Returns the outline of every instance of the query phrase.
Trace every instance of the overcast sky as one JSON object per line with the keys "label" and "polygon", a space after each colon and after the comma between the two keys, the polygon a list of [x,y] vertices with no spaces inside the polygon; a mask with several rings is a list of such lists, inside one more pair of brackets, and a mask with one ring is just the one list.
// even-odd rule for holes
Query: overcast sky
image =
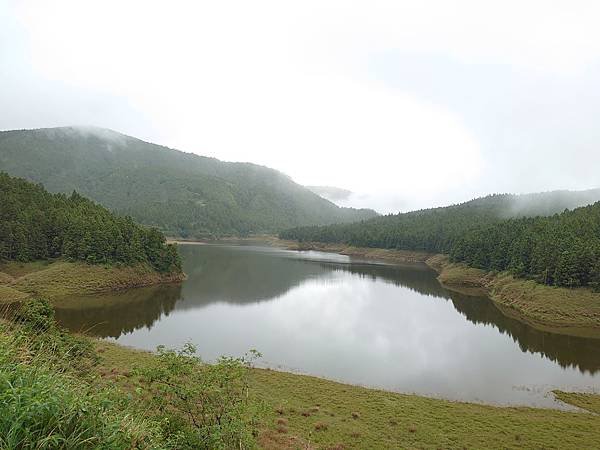
{"label": "overcast sky", "polygon": [[0,0],[0,129],[85,125],[105,127],[153,142],[225,160],[254,162],[282,170],[300,183],[338,186],[355,191],[352,203],[386,212],[451,203],[494,192],[519,192],[600,187],[600,1],[350,1],[167,1]]}

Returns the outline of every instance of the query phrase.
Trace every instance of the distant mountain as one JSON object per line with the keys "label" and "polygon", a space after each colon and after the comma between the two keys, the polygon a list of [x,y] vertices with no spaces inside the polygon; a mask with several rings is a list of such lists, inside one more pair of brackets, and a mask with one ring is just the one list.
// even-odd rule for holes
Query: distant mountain
{"label": "distant mountain", "polygon": [[329,186],[306,186],[307,189],[320,196],[330,201],[335,203],[341,201],[347,200],[352,193],[350,190]]}
{"label": "distant mountain", "polygon": [[292,181],[289,177],[273,169],[249,163],[233,163],[183,152],[147,142],[106,129],[91,127],[63,127],[34,130],[20,130],[0,132],[0,171],[41,183],[50,191],[70,193],[74,190],[98,202],[119,214],[131,216],[140,223],[155,226],[172,236],[197,237],[272,232],[295,226],[356,221],[377,216],[374,211],[365,209],[341,208]]}
{"label": "distant mountain", "polygon": [[281,237],[294,240],[349,244],[357,246],[421,250],[439,253],[449,253],[457,240],[471,230],[500,222],[506,219],[541,216],[548,216],[591,204],[600,200],[600,189],[582,191],[556,191],[523,195],[497,194],[475,199],[461,204],[376,217],[359,223],[298,227],[280,232]]}

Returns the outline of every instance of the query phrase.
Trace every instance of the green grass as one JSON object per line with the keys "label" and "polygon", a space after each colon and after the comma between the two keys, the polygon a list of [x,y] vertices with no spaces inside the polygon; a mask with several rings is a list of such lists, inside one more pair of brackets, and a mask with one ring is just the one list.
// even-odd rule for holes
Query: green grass
{"label": "green grass", "polygon": [[22,324],[17,325],[4,321],[0,323],[0,446],[3,450],[22,449],[101,449],[160,448],[161,437],[156,424],[134,413],[121,393],[109,387],[99,389],[96,385],[94,372],[89,369],[95,362],[95,351],[88,340],[72,336],[55,328],[52,322],[46,319],[49,310],[42,305],[25,315],[17,313],[13,318]]}
{"label": "green grass", "polygon": [[8,261],[0,264],[0,272],[4,274],[8,275],[12,278],[18,278],[30,273],[45,269],[51,264],[52,264],[53,260],[38,260],[40,261],[26,262]]}
{"label": "green grass", "polygon": [[501,274],[494,278],[491,284],[491,297],[495,302],[513,310],[535,323],[553,328],[571,328],[576,327],[596,329],[600,332],[600,294],[586,288],[580,288],[572,289],[548,286],[539,284],[533,281],[518,279],[506,274]]}
{"label": "green grass", "polygon": [[[541,448],[572,449],[592,448],[600,439],[600,417],[589,413],[576,413],[544,409],[499,407],[442,400],[387,392],[343,384],[318,378],[262,369],[253,369],[250,394],[267,404],[260,441],[263,448],[315,448],[378,449],[401,448],[440,448],[449,449],[476,448],[537,449]],[[133,367],[147,365],[153,356],[149,353],[130,349],[99,340],[96,345],[101,357],[100,369],[105,380],[128,390],[134,389],[138,382],[131,374]]]}
{"label": "green grass", "polygon": [[0,418],[0,448],[5,449],[36,448],[59,449],[80,449],[99,448],[105,449],[132,448],[137,441],[151,448],[152,433],[144,422],[121,412],[122,405],[115,396],[101,391],[90,391],[82,387],[78,380],[63,374],[57,374],[53,367],[42,362],[36,362],[28,365],[13,364],[1,359],[0,364],[0,396],[2,407]]}
{"label": "green grass", "polygon": [[[179,353],[166,351],[147,357],[142,364],[131,366],[132,372],[126,374],[115,369],[108,372],[99,364],[101,349],[96,349],[98,341],[66,332],[55,324],[53,307],[46,301],[33,300],[22,303],[19,308],[6,309],[0,321],[0,446],[1,450],[34,449],[186,449],[223,450],[233,448],[243,450],[255,447],[256,402],[250,402],[247,392],[247,376],[251,371],[242,359],[224,359],[213,365],[205,364],[192,356],[193,347]],[[133,384],[118,383],[122,378],[136,380]]]}
{"label": "green grass", "polygon": [[0,304],[5,304],[23,301],[31,296],[28,293],[22,292],[8,285],[4,285],[0,284]]}
{"label": "green grass", "polygon": [[1,272],[0,273],[0,285],[3,285],[12,283],[14,281],[14,277],[11,276],[11,275]]}
{"label": "green grass", "polygon": [[574,393],[559,391],[554,391],[556,398],[564,402],[578,407],[588,411],[596,414],[600,414],[600,394],[582,393]]}
{"label": "green grass", "polygon": [[146,286],[169,282],[177,282],[183,279],[183,274],[163,274],[156,271],[148,265],[142,264],[135,266],[93,265],[80,262],[69,262],[62,260],[54,261],[38,261],[31,263],[8,263],[0,267],[5,272],[0,272],[0,302],[6,303],[34,296],[52,300],[71,295],[86,295],[98,293],[116,291],[128,288]]}

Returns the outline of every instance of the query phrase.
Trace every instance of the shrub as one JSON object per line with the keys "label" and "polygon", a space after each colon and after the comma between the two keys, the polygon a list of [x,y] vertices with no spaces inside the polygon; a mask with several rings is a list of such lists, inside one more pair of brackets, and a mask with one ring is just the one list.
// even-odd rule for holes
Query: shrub
{"label": "shrub", "polygon": [[148,400],[141,396],[138,403],[114,386],[110,388],[98,384],[93,367],[99,358],[91,340],[67,333],[55,324],[53,309],[45,300],[31,300],[10,314],[11,322],[0,319],[0,449],[5,450],[30,448],[43,449],[154,449],[247,449],[256,447],[258,407],[248,399],[248,378],[250,363],[259,354],[251,351],[251,358],[222,358],[214,365],[205,364],[196,357],[194,346],[188,345],[178,352],[160,348],[155,358],[151,358],[147,367],[136,372],[142,379],[152,398]]}
{"label": "shrub", "polygon": [[316,423],[315,423],[314,427],[316,431],[326,431],[328,428],[328,424],[327,424],[323,422],[318,422]]}
{"label": "shrub", "polygon": [[44,332],[55,328],[54,310],[48,301],[44,299],[35,299],[33,300],[28,300],[20,304],[18,308],[15,310],[13,319],[15,323],[22,325],[32,331],[39,332]]}
{"label": "shrub", "polygon": [[136,371],[153,390],[152,402],[164,419],[173,418],[173,411],[177,417],[185,419],[174,423],[170,422],[170,432],[174,437],[173,445],[179,448],[196,448],[217,449],[236,448],[241,449],[254,448],[256,444],[258,407],[249,401],[248,388],[248,373],[252,360],[260,355],[256,352],[252,352],[250,357],[239,358],[221,357],[216,364],[204,364],[195,354],[196,350],[193,345],[187,344],[179,351],[169,350],[159,346],[157,356],[150,365]]}

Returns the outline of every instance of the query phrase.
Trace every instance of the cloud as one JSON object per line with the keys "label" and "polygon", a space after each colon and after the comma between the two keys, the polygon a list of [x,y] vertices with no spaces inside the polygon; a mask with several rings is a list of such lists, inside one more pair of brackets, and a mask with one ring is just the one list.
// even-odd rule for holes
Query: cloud
{"label": "cloud", "polygon": [[[296,3],[273,1],[242,2],[64,1],[49,2],[26,0],[9,2],[0,22],[0,58],[8,88],[0,96],[7,106],[0,115],[0,128],[17,128],[85,123],[107,127],[166,145],[227,160],[252,161],[282,170],[303,184],[331,185],[349,188],[383,212],[446,203],[497,190],[518,191],[559,187],[585,187],[593,182],[590,166],[564,161],[558,148],[575,151],[578,159],[592,158],[599,138],[590,125],[600,102],[599,91],[590,73],[600,56],[600,31],[596,25],[600,5],[595,2],[483,2],[311,1]],[[537,183],[528,175],[537,163]]]}

